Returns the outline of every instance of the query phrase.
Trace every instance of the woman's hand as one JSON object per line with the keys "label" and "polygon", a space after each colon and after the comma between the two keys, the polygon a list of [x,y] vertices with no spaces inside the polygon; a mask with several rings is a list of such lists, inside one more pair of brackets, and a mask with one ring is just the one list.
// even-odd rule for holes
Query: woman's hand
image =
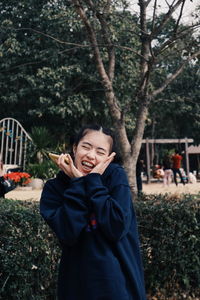
{"label": "woman's hand", "polygon": [[[73,161],[70,155],[68,154],[61,154],[58,159],[57,164],[60,169],[64,171],[64,173],[70,177],[71,178],[75,178],[82,177],[83,175],[74,165]],[[69,161],[69,164],[66,164],[65,159],[66,157]]]}
{"label": "woman's hand", "polygon": [[114,152],[112,152],[107,158],[95,166],[90,173],[99,173],[101,175],[103,174],[105,170],[112,161],[113,161],[114,157],[117,154]]}

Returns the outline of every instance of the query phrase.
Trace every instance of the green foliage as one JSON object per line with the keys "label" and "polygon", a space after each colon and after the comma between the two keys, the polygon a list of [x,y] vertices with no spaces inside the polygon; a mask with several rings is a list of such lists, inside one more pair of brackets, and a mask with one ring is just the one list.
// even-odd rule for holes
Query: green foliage
{"label": "green foliage", "polygon": [[158,294],[162,291],[166,298],[159,298],[164,299],[172,298],[173,299],[184,299],[183,295],[186,294],[187,299],[196,293],[196,297],[200,297],[200,272],[199,274],[200,265],[200,197],[196,196],[186,195],[181,199],[166,194],[165,196],[159,195],[144,195],[136,203],[136,207],[139,223],[139,230],[141,237],[145,269],[145,274],[147,289],[153,295]]}
{"label": "green foliage", "polygon": [[[143,256],[147,291],[149,300],[153,299],[164,300],[171,299],[175,300],[192,299],[199,299],[200,277],[199,271],[200,267],[200,196],[185,195],[183,199],[179,199],[174,196],[164,195],[143,195],[139,200],[135,202],[135,206],[138,222]],[[38,203],[34,203],[1,199],[0,204],[0,266],[1,274],[0,299],[9,300],[27,299],[38,300],[54,300],[56,287],[57,275],[57,270],[60,254],[60,250],[57,244],[57,240],[39,215],[38,207]]]}
{"label": "green foliage", "polygon": [[59,250],[54,237],[39,215],[37,203],[30,203],[14,201],[5,199],[1,199],[0,204],[0,243],[1,247],[0,252],[0,274],[1,280],[0,295],[0,299],[9,300],[20,300],[24,299],[41,300],[55,300],[55,283],[56,279]]}
{"label": "green foliage", "polygon": [[199,144],[199,134],[198,134],[200,127],[200,97],[198,92],[199,88],[200,74],[198,70],[199,68],[199,64],[190,64],[180,76],[179,79],[172,83],[159,98],[155,102],[150,109],[150,113],[148,122],[146,127],[145,136],[156,138],[170,138],[183,138],[187,137],[190,138],[194,138],[195,142]]}
{"label": "green foliage", "polygon": [[[98,122],[109,126],[113,126],[105,99],[105,94],[95,67],[93,54],[86,36],[84,27],[79,17],[78,19],[71,1],[40,1],[26,0],[14,1],[9,0],[0,2],[1,39],[0,48],[0,102],[3,103],[0,113],[2,118],[7,117],[13,117],[22,123],[30,133],[32,126],[48,127],[56,143],[68,142],[71,132],[80,127],[83,123]],[[128,10],[127,1],[111,1],[111,8],[106,19],[109,37],[114,46],[116,63],[113,84],[114,90],[123,114],[129,138],[132,138],[137,116],[138,104],[137,100],[138,92],[137,88],[140,81],[140,51],[141,45],[139,25],[139,17]],[[156,99],[155,103],[151,106],[146,127],[145,136],[155,138],[192,137],[198,142],[200,125],[199,112],[199,60],[197,59],[186,66],[183,74]],[[198,32],[193,38],[182,24],[179,30],[183,31],[182,38],[176,43],[171,43],[167,50],[156,57],[156,63],[150,79],[150,89],[155,89],[161,86],[165,79],[176,70],[185,54],[192,54],[199,43],[199,37]],[[103,34],[100,30],[100,26],[93,13],[87,10],[91,22],[97,30],[97,36],[106,70],[108,69],[108,55]],[[176,29],[176,22],[172,17],[157,39],[153,42],[152,49],[156,51],[159,47]],[[104,12],[106,8],[105,1],[95,1],[95,6]],[[156,24],[161,22],[163,15],[156,17]],[[151,26],[149,21],[149,31]]]}
{"label": "green foliage", "polygon": [[49,179],[55,177],[55,176],[58,172],[58,168],[55,163],[49,160],[45,160],[41,163],[37,163],[33,164],[29,163],[26,168],[27,172],[30,172],[28,173],[32,175],[31,176],[35,178],[39,178],[44,180]]}
{"label": "green foliage", "polygon": [[[103,119],[107,113],[102,89],[95,73],[95,65],[90,63],[90,52],[86,46],[85,35],[82,31],[82,26],[79,21],[75,16],[73,7],[64,1],[55,1],[51,2],[47,1],[26,1],[22,0],[14,4],[12,0],[0,2],[1,16],[1,38],[2,42],[0,45],[0,88],[2,92],[0,97],[0,101],[4,103],[1,112],[1,117],[13,117],[20,121],[29,132],[33,125],[38,126],[47,126],[52,134],[58,141],[63,142],[66,134],[68,137],[72,128],[78,128],[82,122]],[[81,47],[75,47],[72,43],[77,43]],[[49,38],[43,34],[48,34]],[[20,104],[20,111],[18,108]]]}
{"label": "green foliage", "polygon": [[34,159],[34,155],[38,163],[42,163],[44,159],[44,157],[47,157],[47,150],[48,148],[51,144],[51,136],[47,128],[43,127],[38,127],[34,126],[36,127],[32,127],[31,133],[31,137],[33,141],[33,146],[34,148],[32,153],[30,153],[30,157],[31,155]]}
{"label": "green foliage", "polygon": [[[148,120],[145,131],[145,136],[152,138],[186,138],[184,137],[194,138],[195,142],[199,144],[200,115],[200,103],[199,84],[200,80],[199,65],[199,57],[198,57],[185,66],[184,70],[175,81],[174,81],[160,94],[157,97],[150,107]],[[182,32],[182,39],[179,39],[177,43],[172,43],[169,48],[160,55],[157,62],[155,72],[151,75],[153,76],[152,80],[153,88],[157,88],[162,85],[165,79],[175,72],[180,64],[180,58],[184,60],[188,53],[193,54],[199,46],[199,34],[188,34],[187,25],[180,25],[179,31]],[[173,31],[175,27],[175,21],[172,17],[164,29],[163,33],[155,43],[154,51]]]}
{"label": "green foliage", "polygon": [[35,149],[40,151],[48,147],[51,143],[51,137],[47,128],[43,127],[38,127],[34,126],[36,127],[32,127],[31,134],[31,136],[36,147],[37,148]]}

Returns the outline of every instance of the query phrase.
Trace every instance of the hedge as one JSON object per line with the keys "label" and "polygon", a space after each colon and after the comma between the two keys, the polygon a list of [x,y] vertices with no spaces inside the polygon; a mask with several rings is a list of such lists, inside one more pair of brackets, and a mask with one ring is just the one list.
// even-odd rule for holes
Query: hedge
{"label": "hedge", "polygon": [[144,196],[141,200],[136,202],[136,209],[138,217],[140,237],[141,239],[145,271],[146,286],[148,293],[152,295],[149,299],[154,299],[153,296],[158,295],[156,299],[200,299],[200,196],[184,195],[182,199],[177,198],[177,195],[171,196],[167,195],[152,195]]}
{"label": "hedge", "polygon": [[[149,300],[164,299],[178,300],[181,299],[200,299],[200,196],[184,195],[183,199],[169,198],[169,196],[153,195],[143,195],[139,200],[135,202],[135,207],[138,219],[138,224],[144,263],[146,287]],[[60,255],[60,250],[57,240],[40,216],[38,208],[38,203],[0,199],[0,299],[9,300],[26,300],[30,299],[37,300],[56,300],[55,296],[58,264]]]}
{"label": "hedge", "polygon": [[55,299],[55,285],[57,273],[57,265],[60,251],[55,238],[52,233],[43,221],[40,216],[38,208],[38,203],[30,203],[21,201],[17,201],[5,199],[0,199],[0,299],[7,300],[33,300],[51,300]]}

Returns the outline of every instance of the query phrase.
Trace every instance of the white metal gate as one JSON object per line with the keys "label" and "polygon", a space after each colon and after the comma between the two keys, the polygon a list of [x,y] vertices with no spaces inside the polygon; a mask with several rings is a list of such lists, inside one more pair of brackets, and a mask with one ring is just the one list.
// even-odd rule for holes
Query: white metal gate
{"label": "white metal gate", "polygon": [[32,140],[31,138],[22,126],[18,121],[12,118],[5,118],[1,120],[0,121],[0,153],[2,160],[4,164],[18,165],[24,169],[26,161],[27,150],[28,144],[33,141]]}

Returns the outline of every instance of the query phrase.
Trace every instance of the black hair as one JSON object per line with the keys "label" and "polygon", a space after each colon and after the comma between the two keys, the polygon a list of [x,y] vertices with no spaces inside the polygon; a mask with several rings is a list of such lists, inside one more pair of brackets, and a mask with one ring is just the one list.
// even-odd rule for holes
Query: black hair
{"label": "black hair", "polygon": [[[114,132],[110,129],[97,124],[88,124],[90,125],[85,125],[80,129],[78,133],[71,137],[70,141],[71,147],[72,149],[73,145],[77,146],[82,138],[90,131],[100,131],[106,135],[110,136],[112,139],[112,145],[111,152],[109,153],[115,152],[116,154],[113,160],[113,162],[122,164],[122,161],[119,149],[118,144],[116,140],[116,136]],[[71,149],[71,154],[73,157],[72,152],[73,152]]]}

